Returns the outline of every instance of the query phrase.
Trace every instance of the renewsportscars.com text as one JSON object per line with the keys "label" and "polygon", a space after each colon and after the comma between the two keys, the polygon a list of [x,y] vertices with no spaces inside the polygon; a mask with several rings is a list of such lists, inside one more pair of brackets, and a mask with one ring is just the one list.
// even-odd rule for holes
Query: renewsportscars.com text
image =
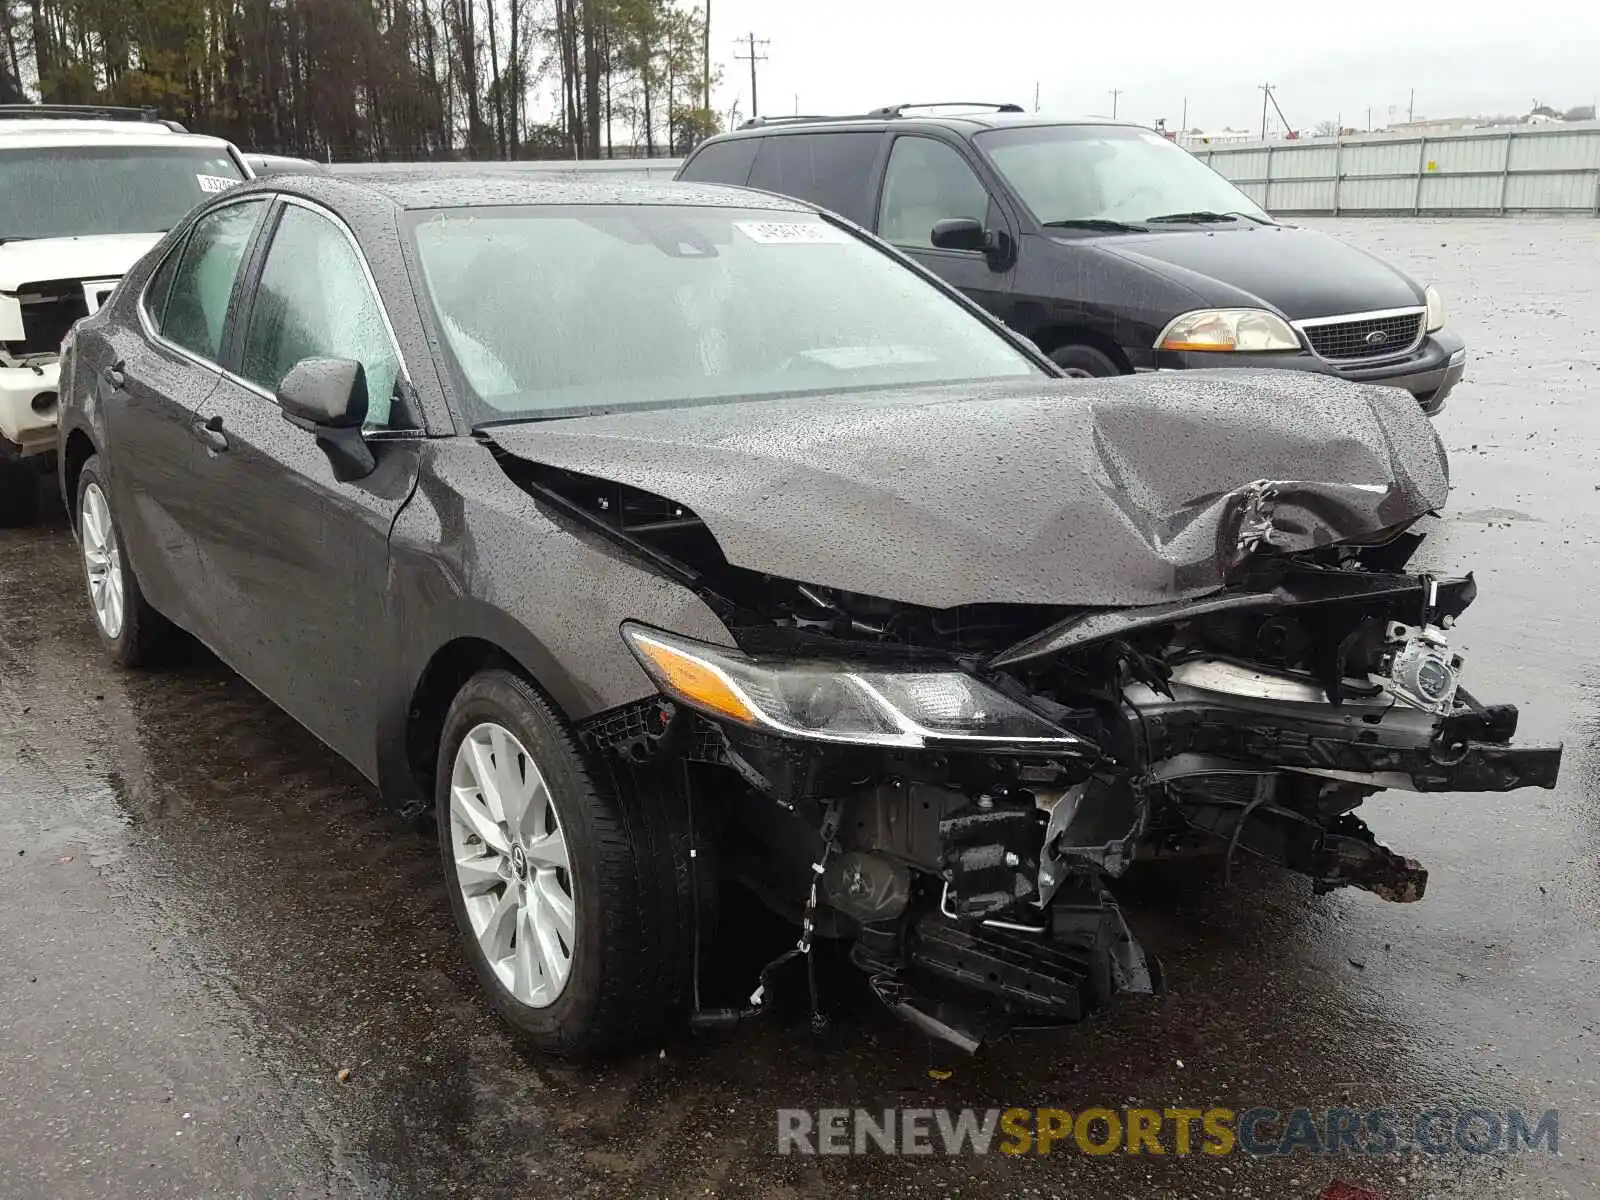
{"label": "renewsportscars.com text", "polygon": [[1089,1155],[1292,1155],[1489,1154],[1541,1149],[1554,1153],[1559,1149],[1559,1113],[1551,1109],[1535,1116],[1518,1109],[1431,1107],[1406,1116],[1387,1109],[1312,1108],[1085,1108],[1017,1108],[999,1109],[780,1109],[777,1113],[777,1151],[784,1155],[953,1155],[1079,1153]]}

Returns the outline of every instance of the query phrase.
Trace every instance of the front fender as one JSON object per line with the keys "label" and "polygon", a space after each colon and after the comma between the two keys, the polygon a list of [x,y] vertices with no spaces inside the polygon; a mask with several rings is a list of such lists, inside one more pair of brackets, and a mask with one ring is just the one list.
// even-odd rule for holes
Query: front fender
{"label": "front fender", "polygon": [[637,620],[720,645],[734,646],[731,634],[705,602],[689,588],[662,575],[598,533],[558,518],[506,477],[486,447],[469,437],[431,441],[425,452],[420,484],[391,531],[389,592],[396,643],[378,729],[379,782],[386,792],[407,780],[406,731],[413,697],[431,662],[441,650],[466,638],[488,643],[513,660],[546,693],[565,718],[572,723],[655,694],[656,689],[620,637],[622,621]]}

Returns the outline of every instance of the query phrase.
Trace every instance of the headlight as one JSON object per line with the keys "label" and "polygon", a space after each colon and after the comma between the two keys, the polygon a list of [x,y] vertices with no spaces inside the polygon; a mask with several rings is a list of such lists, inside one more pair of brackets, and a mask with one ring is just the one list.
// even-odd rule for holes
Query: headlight
{"label": "headlight", "polygon": [[816,660],[757,661],[738,651],[686,639],[629,622],[621,630],[632,652],[663,693],[712,717],[780,736],[828,742],[915,748],[942,742],[1003,743],[1032,749],[1092,751],[1092,746],[969,675],[954,669],[888,669],[871,664]]}
{"label": "headlight", "polygon": [[1261,351],[1292,351],[1301,349],[1300,340],[1288,323],[1274,313],[1259,309],[1218,309],[1185,313],[1169,323],[1155,346],[1160,350],[1240,352]]}
{"label": "headlight", "polygon": [[1444,327],[1446,316],[1444,303],[1437,289],[1429,285],[1425,290],[1426,303],[1427,307],[1426,331],[1431,333]]}

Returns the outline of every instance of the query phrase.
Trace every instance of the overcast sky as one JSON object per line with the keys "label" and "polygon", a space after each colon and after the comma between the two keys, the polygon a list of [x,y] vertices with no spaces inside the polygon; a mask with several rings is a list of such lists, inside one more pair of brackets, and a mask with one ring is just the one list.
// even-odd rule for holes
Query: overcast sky
{"label": "overcast sky", "polygon": [[1037,82],[1042,112],[1110,115],[1110,88],[1120,88],[1117,115],[1148,124],[1163,116],[1176,128],[1187,96],[1189,125],[1216,132],[1225,126],[1259,129],[1264,81],[1272,83],[1290,126],[1308,131],[1324,119],[1364,128],[1369,105],[1374,127],[1405,118],[1412,87],[1417,118],[1526,112],[1535,98],[1560,110],[1593,102],[1600,89],[1600,0],[1542,0],[1534,4],[1477,0],[1279,0],[1275,3],[1180,0],[982,0],[712,0],[712,57],[723,73],[714,101],[724,118],[737,101],[741,120],[751,114],[749,69],[733,39],[751,31],[770,42],[758,67],[759,100],[766,115],[800,112],[852,112],[900,101],[968,100],[1013,101],[1032,108]]}

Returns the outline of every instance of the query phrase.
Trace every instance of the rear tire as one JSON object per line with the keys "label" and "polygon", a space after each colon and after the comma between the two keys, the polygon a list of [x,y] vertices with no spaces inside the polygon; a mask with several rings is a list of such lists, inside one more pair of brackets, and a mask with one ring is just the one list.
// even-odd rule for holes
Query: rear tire
{"label": "rear tire", "polygon": [[117,664],[130,668],[150,665],[157,661],[171,634],[171,624],[146,601],[123,551],[125,543],[101,474],[98,455],[92,455],[80,470],[75,508],[79,542],[91,612],[99,638]]}
{"label": "rear tire", "polygon": [[39,518],[41,506],[42,478],[34,459],[0,457],[0,527],[17,528],[34,524]]}
{"label": "rear tire", "polygon": [[1081,378],[1117,376],[1123,373],[1120,368],[1108,355],[1093,347],[1080,344],[1073,344],[1060,347],[1050,353],[1049,357],[1069,376]]}
{"label": "rear tire", "polygon": [[[531,1044],[550,1055],[588,1057],[620,1053],[655,1038],[689,1011],[693,982],[695,891],[686,807],[681,796],[641,786],[631,778],[615,782],[589,762],[560,716],[533,686],[508,670],[477,673],[459,691],[444,721],[435,780],[437,827],[450,904],[475,972],[494,1009]],[[702,905],[712,881],[700,879]]]}

